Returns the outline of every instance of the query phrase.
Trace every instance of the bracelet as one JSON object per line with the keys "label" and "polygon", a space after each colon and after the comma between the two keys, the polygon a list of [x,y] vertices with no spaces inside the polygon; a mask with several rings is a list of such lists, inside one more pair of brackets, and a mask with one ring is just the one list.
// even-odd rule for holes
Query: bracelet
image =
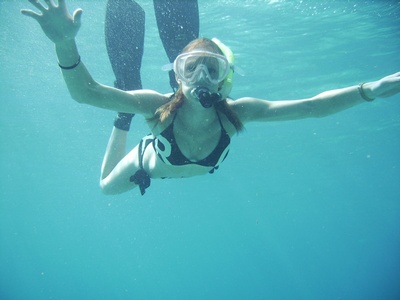
{"label": "bracelet", "polygon": [[358,85],[358,90],[361,97],[366,101],[370,102],[374,100],[375,100],[375,98],[371,98],[366,95],[364,91],[363,86],[365,83],[365,82]]}
{"label": "bracelet", "polygon": [[64,70],[69,70],[73,69],[79,65],[81,61],[81,57],[79,56],[78,55],[78,59],[77,61],[74,65],[70,66],[63,66],[59,64],[61,63],[58,63],[59,67]]}

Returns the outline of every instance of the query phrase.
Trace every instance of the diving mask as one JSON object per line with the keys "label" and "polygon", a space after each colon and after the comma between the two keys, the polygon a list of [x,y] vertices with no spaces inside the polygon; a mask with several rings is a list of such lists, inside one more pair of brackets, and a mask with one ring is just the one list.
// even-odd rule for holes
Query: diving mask
{"label": "diving mask", "polygon": [[218,84],[224,80],[228,75],[231,69],[228,61],[225,56],[206,51],[194,51],[192,52],[184,53],[178,56],[174,61],[173,68],[178,78],[187,84],[196,84],[203,80],[208,82],[211,84]]}

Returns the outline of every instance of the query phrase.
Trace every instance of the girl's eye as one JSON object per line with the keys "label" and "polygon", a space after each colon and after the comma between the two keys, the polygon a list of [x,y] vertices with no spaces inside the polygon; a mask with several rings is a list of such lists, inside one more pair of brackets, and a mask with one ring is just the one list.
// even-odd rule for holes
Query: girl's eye
{"label": "girl's eye", "polygon": [[185,69],[186,71],[190,72],[194,72],[196,68],[196,63],[187,63]]}
{"label": "girl's eye", "polygon": [[218,77],[218,70],[214,68],[208,68],[208,71],[211,77],[212,76],[214,78]]}

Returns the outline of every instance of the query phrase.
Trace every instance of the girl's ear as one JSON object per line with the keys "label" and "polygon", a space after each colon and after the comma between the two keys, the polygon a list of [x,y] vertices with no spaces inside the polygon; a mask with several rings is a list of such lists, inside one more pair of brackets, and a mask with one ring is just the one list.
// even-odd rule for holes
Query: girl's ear
{"label": "girl's ear", "polygon": [[175,73],[175,78],[178,84],[180,85],[181,83],[181,81]]}

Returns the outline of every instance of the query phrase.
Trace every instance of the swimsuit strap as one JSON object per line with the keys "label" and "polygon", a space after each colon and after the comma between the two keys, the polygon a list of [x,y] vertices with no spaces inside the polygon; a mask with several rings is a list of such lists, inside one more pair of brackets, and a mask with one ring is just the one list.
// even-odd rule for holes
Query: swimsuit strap
{"label": "swimsuit strap", "polygon": [[174,123],[177,116],[178,111],[176,111],[172,121],[171,124],[173,124]]}
{"label": "swimsuit strap", "polygon": [[217,110],[216,109],[216,113],[221,127],[221,129],[225,130],[223,125],[219,114]]}

